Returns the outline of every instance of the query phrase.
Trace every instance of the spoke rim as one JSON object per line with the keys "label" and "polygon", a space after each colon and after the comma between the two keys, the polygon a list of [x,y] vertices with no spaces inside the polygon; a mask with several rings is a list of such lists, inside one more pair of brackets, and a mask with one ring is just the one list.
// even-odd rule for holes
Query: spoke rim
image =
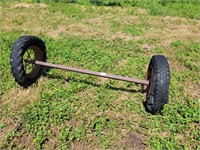
{"label": "spoke rim", "polygon": [[[34,66],[33,63],[35,59],[35,57],[34,50],[30,48],[28,48],[26,52],[25,52],[23,57],[24,63],[24,67],[26,74],[28,74],[32,71]],[[32,58],[33,55],[34,58]]]}
{"label": "spoke rim", "polygon": [[34,64],[34,63],[36,60],[43,61],[43,56],[42,52],[40,48],[36,46],[31,46],[29,47],[28,47],[24,53],[23,58],[23,65],[25,73],[28,78],[36,78],[39,74],[39,72],[41,68],[41,66],[37,65]]}

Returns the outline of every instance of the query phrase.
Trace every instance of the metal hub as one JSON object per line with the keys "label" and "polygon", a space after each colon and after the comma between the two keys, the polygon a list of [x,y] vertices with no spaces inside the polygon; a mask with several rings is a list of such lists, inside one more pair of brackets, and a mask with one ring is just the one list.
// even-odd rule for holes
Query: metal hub
{"label": "metal hub", "polygon": [[25,72],[27,77],[30,78],[35,78],[38,74],[38,73],[40,69],[42,67],[33,63],[37,60],[38,60],[42,61],[43,59],[41,50],[38,47],[34,46],[29,46],[31,47],[28,47],[23,56],[23,63]]}

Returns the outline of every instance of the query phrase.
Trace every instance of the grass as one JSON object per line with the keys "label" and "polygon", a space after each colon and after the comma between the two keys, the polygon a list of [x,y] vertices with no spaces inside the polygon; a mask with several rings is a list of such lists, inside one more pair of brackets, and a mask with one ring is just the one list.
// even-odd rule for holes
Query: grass
{"label": "grass", "polygon": [[[69,4],[48,2],[43,3],[23,2],[0,2],[1,19],[0,34],[0,72],[1,80],[0,85],[1,89],[0,94],[0,149],[7,149],[88,149],[129,149],[133,147],[140,147],[140,149],[198,149],[199,141],[198,125],[199,121],[199,63],[200,58],[199,51],[200,47],[199,38],[200,31],[199,27],[200,23],[196,14],[196,6],[192,3],[173,3],[159,4],[162,12],[152,12],[149,5],[142,5],[142,1],[136,5],[119,7],[97,6],[89,4]],[[152,55],[159,54],[165,55],[169,61],[171,70],[170,101],[160,113],[153,115],[145,112],[142,102],[143,97],[140,85],[79,74],[52,69],[44,76],[39,79],[38,83],[26,89],[19,87],[15,82],[11,74],[9,62],[10,50],[15,40],[21,35],[36,35],[45,41],[47,48],[48,61],[96,71],[100,71],[143,79],[146,73],[146,68]],[[183,8],[189,7],[195,8],[185,13]]]}

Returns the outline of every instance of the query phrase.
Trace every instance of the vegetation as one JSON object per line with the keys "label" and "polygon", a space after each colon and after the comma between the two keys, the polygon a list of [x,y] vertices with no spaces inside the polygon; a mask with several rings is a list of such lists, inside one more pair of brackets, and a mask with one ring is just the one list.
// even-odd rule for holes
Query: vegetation
{"label": "vegetation", "polygon": [[[76,0],[57,2],[41,0],[41,1],[25,0],[21,1],[0,1],[0,19],[1,23],[0,30],[0,74],[1,78],[0,87],[0,149],[68,149],[76,149],[80,148],[89,149],[113,149],[137,147],[144,149],[199,149],[199,134],[198,130],[199,118],[199,69],[200,57],[199,53],[200,45],[199,39],[200,31],[199,10],[198,1],[169,0],[153,1],[144,0],[136,1],[107,0],[103,1],[82,1]],[[129,83],[58,70],[50,69],[44,76],[39,79],[38,83],[26,89],[19,87],[15,82],[11,74],[9,62],[10,50],[15,40],[21,35],[36,35],[45,41],[47,48],[48,61],[96,71],[100,71],[143,79],[146,73],[146,68],[152,55],[161,53],[167,57],[171,68],[170,101],[160,113],[153,115],[145,112],[142,102],[143,96],[140,85],[136,85]]]}

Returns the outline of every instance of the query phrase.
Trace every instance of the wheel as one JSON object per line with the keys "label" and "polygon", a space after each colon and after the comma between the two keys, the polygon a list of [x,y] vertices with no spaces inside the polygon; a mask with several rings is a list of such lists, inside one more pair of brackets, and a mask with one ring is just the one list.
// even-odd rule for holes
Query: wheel
{"label": "wheel", "polygon": [[149,85],[147,85],[145,92],[145,98],[146,102],[145,103],[145,107],[147,111],[153,114],[159,111],[163,108],[165,104],[169,102],[168,97],[169,88],[170,80],[170,70],[169,65],[166,58],[162,55],[154,55],[151,59],[148,67],[147,74],[147,80],[149,80]]}
{"label": "wheel", "polygon": [[46,48],[44,42],[40,39],[34,36],[23,36],[19,38],[18,38],[14,44],[13,44],[10,58],[11,70],[16,82],[21,86],[25,87],[25,88],[31,85],[36,82],[39,77],[43,74],[44,74],[44,67],[37,65],[34,64],[34,61],[37,60],[42,61],[46,61]]}

